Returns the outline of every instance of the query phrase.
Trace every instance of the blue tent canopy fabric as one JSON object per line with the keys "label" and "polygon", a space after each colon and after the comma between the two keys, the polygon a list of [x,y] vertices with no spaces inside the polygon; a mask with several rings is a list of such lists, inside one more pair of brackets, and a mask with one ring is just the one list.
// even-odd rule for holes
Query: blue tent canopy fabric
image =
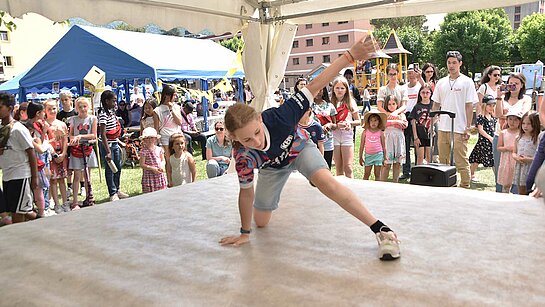
{"label": "blue tent canopy fabric", "polygon": [[0,91],[3,92],[7,92],[11,94],[17,94],[19,89],[19,81],[27,74],[29,70],[27,70],[12,79],[8,81],[7,81],[0,85]]}
{"label": "blue tent canopy fabric", "polygon": [[[149,79],[155,85],[157,80],[170,81],[182,79],[216,79],[224,77],[233,64],[236,54],[231,51],[212,41],[152,34],[123,31],[75,25],[51,48],[49,52],[20,79],[19,83],[23,90],[41,85],[49,86],[54,82],[61,82],[61,87],[66,81],[80,82],[93,65],[106,72],[106,81],[117,80]],[[244,76],[243,72],[237,71],[233,77],[240,78]]]}

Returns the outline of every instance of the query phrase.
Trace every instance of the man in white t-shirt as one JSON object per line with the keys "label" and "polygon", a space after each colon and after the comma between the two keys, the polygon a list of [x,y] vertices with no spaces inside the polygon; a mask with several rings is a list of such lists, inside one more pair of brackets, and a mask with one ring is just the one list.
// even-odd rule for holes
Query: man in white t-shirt
{"label": "man in white t-shirt", "polygon": [[[468,140],[470,136],[470,127],[473,116],[473,104],[477,102],[478,98],[473,81],[468,77],[460,73],[460,68],[462,64],[462,56],[459,51],[449,51],[447,54],[447,66],[449,75],[439,80],[435,88],[432,98],[434,102],[433,109],[453,112],[457,115],[454,120],[454,159],[457,170],[460,174],[461,180],[460,187],[466,188],[470,188],[470,172],[468,152]],[[442,115],[438,125],[438,140],[439,158],[441,163],[445,164],[449,163],[450,147],[451,119],[446,115]]]}
{"label": "man in white t-shirt", "polygon": [[410,114],[412,110],[417,103],[418,95],[421,85],[418,81],[418,77],[413,64],[409,64],[407,72],[408,82],[406,85],[406,92],[408,98],[406,108],[406,117],[408,120],[408,125],[406,129],[404,129],[406,154],[406,161],[403,167],[403,175],[398,179],[409,179],[411,170],[410,146],[412,138],[413,138],[411,121],[409,119]]}

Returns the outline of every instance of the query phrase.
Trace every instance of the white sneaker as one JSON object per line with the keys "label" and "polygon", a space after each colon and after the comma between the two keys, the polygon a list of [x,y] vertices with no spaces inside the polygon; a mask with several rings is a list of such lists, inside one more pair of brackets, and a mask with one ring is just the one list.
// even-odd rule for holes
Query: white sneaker
{"label": "white sneaker", "polygon": [[57,214],[56,211],[55,211],[50,208],[49,208],[45,210],[44,211],[44,217],[48,217],[53,216]]}
{"label": "white sneaker", "polygon": [[110,200],[111,202],[116,201],[120,199],[118,195],[119,194],[112,194],[114,195],[110,196]]}
{"label": "white sneaker", "polygon": [[67,189],[67,196],[68,198],[72,196],[72,189],[73,188],[69,187]]}
{"label": "white sneaker", "polygon": [[400,258],[400,250],[399,246],[400,242],[397,238],[396,234],[392,231],[385,232],[381,230],[380,232],[376,234],[377,242],[378,240],[379,248],[378,255],[380,260],[394,260]]}
{"label": "white sneaker", "polygon": [[81,196],[83,196],[84,192],[84,187],[82,187],[84,186],[80,187],[79,194]]}
{"label": "white sneaker", "polygon": [[120,199],[124,199],[129,197],[129,195],[123,192],[119,191],[118,190],[117,195],[119,198]]}

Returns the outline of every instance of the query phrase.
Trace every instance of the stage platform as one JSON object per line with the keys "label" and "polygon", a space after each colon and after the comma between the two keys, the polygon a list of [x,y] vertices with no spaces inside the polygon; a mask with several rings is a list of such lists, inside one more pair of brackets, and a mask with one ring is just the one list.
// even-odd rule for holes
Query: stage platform
{"label": "stage platform", "polygon": [[401,241],[402,257],[398,261],[384,262],[377,259],[377,242],[370,230],[323,196],[299,174],[293,174],[286,185],[279,208],[267,228],[254,230],[251,242],[238,248],[221,246],[217,242],[223,236],[237,233],[240,226],[237,202],[238,183],[234,174],[218,178],[25,223],[0,228],[2,268],[0,272],[0,305],[9,306],[265,306],[545,306],[545,206],[542,200],[521,196],[448,188],[435,188],[339,178],[362,198],[375,215],[396,230]]}

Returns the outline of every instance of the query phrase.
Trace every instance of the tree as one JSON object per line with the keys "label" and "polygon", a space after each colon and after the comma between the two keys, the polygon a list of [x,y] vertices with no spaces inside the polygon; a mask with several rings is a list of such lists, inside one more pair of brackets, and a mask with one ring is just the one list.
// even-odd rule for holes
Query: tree
{"label": "tree", "polygon": [[371,19],[370,22],[375,28],[387,27],[391,29],[397,29],[403,27],[413,27],[417,29],[422,29],[423,25],[427,20],[423,14],[418,16],[401,17],[391,18]]}
{"label": "tree", "polygon": [[5,26],[10,32],[16,29],[17,28],[16,24],[12,21],[6,22],[4,18],[6,14],[6,12],[4,11],[0,11],[0,26]]}
{"label": "tree", "polygon": [[[412,55],[408,55],[408,59],[409,63],[415,62],[422,63],[428,62],[431,46],[431,42],[428,34],[413,26],[404,26],[397,29],[396,33],[404,48],[412,53]],[[385,44],[392,30],[389,26],[383,26],[374,30],[373,34],[379,43],[381,47]]]}
{"label": "tree", "polygon": [[519,49],[523,61],[529,63],[533,63],[539,60],[545,63],[545,14],[533,14],[523,18],[521,25],[515,34],[515,42]]}
{"label": "tree", "polygon": [[233,38],[226,40],[220,42],[220,45],[233,51],[233,52],[237,52],[244,44],[242,38],[235,36]]}
{"label": "tree", "polygon": [[145,33],[146,31],[144,27],[135,27],[128,24],[124,22],[122,22],[114,26],[114,29],[118,30],[129,31]]}
{"label": "tree", "polygon": [[494,9],[455,13],[450,13],[446,15],[439,32],[434,35],[432,51],[433,62],[437,64],[441,67],[446,65],[445,55],[448,50],[457,50],[461,52],[463,59],[462,72],[466,74],[470,71],[474,73],[480,72],[486,67],[490,65],[503,65],[510,62],[509,60],[512,37],[512,31],[508,17],[503,9]]}

